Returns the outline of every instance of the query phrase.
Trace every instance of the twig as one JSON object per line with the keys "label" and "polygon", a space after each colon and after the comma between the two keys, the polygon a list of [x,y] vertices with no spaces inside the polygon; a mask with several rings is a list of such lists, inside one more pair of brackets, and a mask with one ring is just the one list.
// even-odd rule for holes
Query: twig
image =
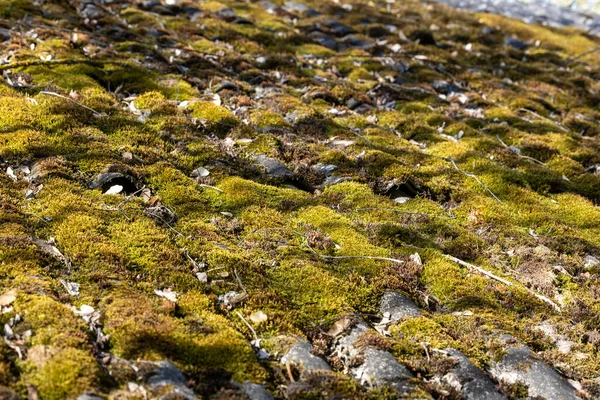
{"label": "twig", "polygon": [[143,187],[129,195],[117,206],[119,208],[126,204],[128,202],[134,197],[138,194],[142,192],[146,187],[144,185]]}
{"label": "twig", "polygon": [[[466,267],[471,270],[477,271],[481,274],[498,281],[510,287],[514,286],[514,283],[507,280],[496,275],[491,272],[484,269],[478,266],[469,263],[457,258],[450,255],[444,254],[444,258],[445,257],[458,264]],[[526,291],[540,300],[548,304],[553,308],[560,313],[561,312],[561,308],[549,298],[534,291],[524,286],[523,287]]]}
{"label": "twig", "polygon": [[237,271],[235,267],[234,268],[234,274],[238,283],[242,289],[245,295],[246,294],[248,293],[242,282],[237,273]]}
{"label": "twig", "polygon": [[447,217],[453,219],[457,218],[454,215],[441,213],[430,213],[418,211],[411,211],[392,208],[370,207],[365,208],[359,208],[355,210],[356,212],[365,211],[376,210],[387,211],[411,215],[424,215],[434,217]]}
{"label": "twig", "polygon": [[[323,259],[366,259],[384,261],[388,261],[400,264],[404,263],[404,261],[398,259],[385,257],[373,256],[364,256],[360,255],[354,256],[332,256],[324,255],[319,253],[309,244],[307,239],[305,235],[298,231],[292,229],[286,228],[262,228],[252,232],[253,233],[264,231],[274,230],[279,231],[287,231],[295,234],[301,237],[304,243],[312,253]],[[243,239],[238,243],[238,247],[242,243],[245,239]]]}
{"label": "twig", "polygon": [[569,130],[565,127],[558,123],[558,122],[551,119],[543,116],[531,110],[524,108],[519,108],[519,111],[524,112],[526,112],[536,117],[549,122],[555,125],[565,132],[569,132]]}
{"label": "twig", "polygon": [[197,184],[201,187],[209,188],[217,191],[222,193],[225,192],[221,189],[214,186],[209,185],[205,184],[199,184],[201,183]]}
{"label": "twig", "polygon": [[480,181],[478,177],[473,174],[465,172],[458,167],[454,160],[450,156],[449,160],[452,164],[456,170],[460,172],[466,176],[470,177],[474,179],[492,195],[494,199],[498,201],[499,203],[503,204],[503,203],[484,183]]}
{"label": "twig", "polygon": [[568,59],[564,62],[558,65],[561,67],[565,67],[571,63],[587,55],[600,51],[600,46],[598,46],[580,54],[572,58]]}
{"label": "twig", "polygon": [[431,361],[430,355],[425,342],[421,342],[421,346],[422,346],[425,352],[427,359],[428,363],[432,362]]}
{"label": "twig", "polygon": [[161,221],[165,224],[166,224],[168,228],[169,228],[175,233],[180,236],[185,238],[189,238],[177,230],[168,222],[161,217],[157,215],[155,215],[153,216],[157,218]]}
{"label": "twig", "polygon": [[530,160],[541,165],[546,165],[546,164],[532,157],[527,156],[519,154],[519,153],[505,143],[499,136],[500,135],[496,135],[496,137],[500,142],[503,146],[512,152],[516,155],[521,158]]}
{"label": "twig", "polygon": [[122,207],[134,197],[146,188],[145,187],[144,185],[142,188],[133,193],[129,195],[121,202],[115,207],[109,206],[104,202],[103,202],[106,207],[107,210],[112,211],[116,211],[120,212],[130,223],[131,219],[124,213],[126,212],[122,211]]}
{"label": "twig", "polygon": [[469,269],[474,270],[492,279],[496,280],[505,284],[508,286],[513,286],[513,283],[490,272],[478,266],[474,265],[452,256],[447,254],[444,254],[445,257],[453,261],[458,264],[468,268]]}
{"label": "twig", "polygon": [[40,91],[39,94],[42,94],[49,95],[61,98],[72,102],[90,111],[97,117],[105,116],[107,114],[101,113],[100,113],[89,107],[78,102],[73,99],[66,96],[61,95],[55,92],[45,91]]}
{"label": "twig", "polygon": [[33,66],[46,65],[64,65],[85,64],[101,68],[105,67],[108,64],[119,66],[125,68],[130,68],[136,65],[135,64],[113,60],[108,60],[104,61],[88,59],[80,59],[77,58],[73,59],[59,59],[45,60],[37,59],[21,61],[0,65],[0,71],[16,68],[25,68]]}
{"label": "twig", "polygon": [[333,256],[323,255],[319,253],[313,248],[309,245],[305,237],[305,244],[311,252],[319,257],[326,259],[364,259],[384,261],[388,261],[401,264],[405,261],[397,259],[385,257],[371,256]]}
{"label": "twig", "polygon": [[204,272],[208,273],[213,271],[222,270],[220,269],[224,269],[227,267],[214,267],[216,268],[212,268]]}
{"label": "twig", "polygon": [[196,262],[189,254],[189,253],[188,249],[183,249],[185,250],[185,254],[188,259],[189,259],[192,264],[196,269],[201,270],[203,267]]}
{"label": "twig", "polygon": [[358,212],[362,211],[366,211],[377,210],[394,212],[398,213],[416,215],[414,214],[429,215],[429,214],[423,212],[413,211],[404,210],[391,208],[367,207],[368,208],[361,208],[354,210]]}
{"label": "twig", "polygon": [[291,382],[295,382],[295,380],[292,373],[291,366],[290,361],[286,362],[286,368],[289,378]]}
{"label": "twig", "polygon": [[49,225],[47,221],[41,217],[34,213],[30,212],[24,212],[23,214],[25,215],[32,216],[38,219],[44,223],[44,224]]}
{"label": "twig", "polygon": [[255,330],[252,327],[246,320],[239,311],[236,311],[236,313],[240,318],[246,325],[249,328],[253,335],[256,341],[258,342],[259,339],[257,334]]}

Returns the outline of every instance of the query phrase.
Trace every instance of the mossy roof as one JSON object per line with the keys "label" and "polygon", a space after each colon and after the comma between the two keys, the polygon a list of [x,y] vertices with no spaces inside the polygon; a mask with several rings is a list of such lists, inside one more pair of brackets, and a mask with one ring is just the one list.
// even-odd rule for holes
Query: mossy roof
{"label": "mossy roof", "polygon": [[[496,332],[508,332],[529,345],[592,396],[599,396],[600,294],[600,188],[599,54],[588,51],[600,45],[600,39],[579,30],[542,27],[496,16],[461,13],[440,5],[414,1],[307,1],[308,9],[280,2],[109,2],[97,5],[87,2],[0,0],[0,167],[0,294],[5,293],[0,316],[8,342],[0,344],[0,384],[23,396],[38,394],[41,399],[74,398],[87,391],[112,398],[134,398],[127,386],[133,377],[127,363],[169,359],[184,373],[189,387],[202,397],[243,396],[233,381],[263,383],[275,398],[284,397],[289,379],[271,347],[272,358],[260,360],[250,342],[257,336],[267,343],[281,337],[313,339],[342,316],[353,315],[375,322],[382,293],[391,290],[404,292],[424,310],[420,318],[394,323],[387,348],[421,380],[422,390],[439,397],[439,389],[429,384],[428,348],[456,347],[484,370],[498,349],[489,338]],[[388,397],[391,392],[362,388],[335,368],[326,386],[293,393],[296,397]],[[571,353],[561,354],[533,327],[547,320],[576,344]],[[453,262],[446,255],[474,264],[510,281],[510,286]],[[255,163],[261,154],[283,174],[269,174],[269,166]],[[424,264],[418,269],[407,257],[418,252]]]}

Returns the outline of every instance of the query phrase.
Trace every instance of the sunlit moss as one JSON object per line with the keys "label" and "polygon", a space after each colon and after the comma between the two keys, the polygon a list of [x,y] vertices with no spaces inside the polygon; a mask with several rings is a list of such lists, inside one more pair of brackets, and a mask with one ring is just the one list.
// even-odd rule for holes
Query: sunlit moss
{"label": "sunlit moss", "polygon": [[[436,350],[454,346],[484,370],[504,352],[495,338],[498,332],[509,332],[589,388],[600,363],[591,339],[598,329],[596,267],[583,264],[600,250],[598,123],[595,53],[563,65],[567,59],[597,46],[594,38],[577,30],[528,25],[492,15],[471,16],[409,0],[390,7],[402,17],[398,21],[380,4],[362,4],[350,12],[311,1],[319,16],[290,17],[295,13],[266,12],[265,5],[225,1],[197,4],[131,6],[100,16],[93,35],[40,28],[37,39],[27,36],[3,44],[12,64],[0,84],[0,270],[2,291],[18,290],[11,310],[2,309],[1,325],[20,314],[15,333],[30,331],[27,360],[19,360],[9,345],[0,345],[0,382],[24,395],[32,384],[41,399],[75,398],[89,389],[118,398],[128,381],[115,377],[94,348],[95,334],[70,306],[92,305],[99,313],[99,325],[110,341],[102,352],[129,360],[170,360],[182,370],[189,385],[206,398],[232,381],[266,383],[270,392],[291,384],[271,366],[300,336],[312,342],[336,371],[302,378],[291,368],[298,390],[287,397],[395,398],[391,388],[367,389],[342,371],[322,334],[341,316],[354,315],[375,322],[383,291],[396,290],[408,294],[422,309],[422,316],[390,323],[386,347],[416,374],[434,380]],[[73,30],[78,10],[51,3],[35,8],[27,1],[0,2],[1,13],[12,20],[32,16],[33,21]],[[369,50],[351,48],[348,36],[334,34],[337,51],[313,43],[312,34],[328,31],[332,18],[354,30],[355,39],[379,44]],[[89,186],[102,172],[126,172],[144,192],[107,194]],[[550,320],[575,342],[573,354],[560,354],[531,327],[541,320]],[[400,25],[408,37],[430,26],[438,46],[406,40],[392,58],[385,57],[399,38],[390,25]],[[295,175],[289,178],[273,178],[255,163],[259,154],[282,161]],[[434,79],[462,86],[469,103],[438,93]],[[449,254],[482,267],[514,283],[509,286],[445,258]],[[104,49],[98,44],[106,23],[123,31],[123,39]],[[250,343],[255,337],[240,315],[250,324],[273,357],[262,363]],[[526,289],[542,291],[563,307],[560,315]],[[532,45],[523,53],[502,44],[510,34]],[[231,292],[247,294],[229,308],[219,297]],[[69,295],[60,280],[81,284],[79,296]],[[170,288],[178,294],[175,303],[153,292]],[[268,319],[257,323],[251,316],[261,310]],[[217,93],[217,87],[226,80],[236,83]],[[9,85],[10,78],[25,81],[24,87]],[[483,24],[502,29],[483,33]],[[409,260],[418,251],[422,266]]]}

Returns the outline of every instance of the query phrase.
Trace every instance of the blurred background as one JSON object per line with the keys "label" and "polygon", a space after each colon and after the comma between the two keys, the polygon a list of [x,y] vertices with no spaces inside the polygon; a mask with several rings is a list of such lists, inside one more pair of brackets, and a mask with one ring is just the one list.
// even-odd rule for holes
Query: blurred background
{"label": "blurred background", "polygon": [[575,26],[596,34],[600,33],[600,0],[434,0],[436,1],[460,9],[469,11],[494,13],[520,19],[528,23],[540,23],[553,27]]}

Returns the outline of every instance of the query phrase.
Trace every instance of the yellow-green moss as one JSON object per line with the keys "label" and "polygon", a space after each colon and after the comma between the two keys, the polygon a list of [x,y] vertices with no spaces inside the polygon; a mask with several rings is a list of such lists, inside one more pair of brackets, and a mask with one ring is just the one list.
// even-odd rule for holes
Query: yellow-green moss
{"label": "yellow-green moss", "polygon": [[39,394],[40,398],[51,400],[58,400],[68,398],[74,398],[89,390],[94,389],[98,381],[99,366],[92,355],[81,350],[72,348],[66,348],[59,351],[42,365],[33,365],[29,362],[25,362],[25,373],[22,379],[24,383],[32,384],[36,389]]}
{"label": "yellow-green moss", "polygon": [[239,122],[231,112],[224,107],[215,104],[207,101],[199,101],[190,104],[189,109],[192,117],[198,118],[206,122],[209,129],[218,135],[222,135],[226,133],[236,126]]}

